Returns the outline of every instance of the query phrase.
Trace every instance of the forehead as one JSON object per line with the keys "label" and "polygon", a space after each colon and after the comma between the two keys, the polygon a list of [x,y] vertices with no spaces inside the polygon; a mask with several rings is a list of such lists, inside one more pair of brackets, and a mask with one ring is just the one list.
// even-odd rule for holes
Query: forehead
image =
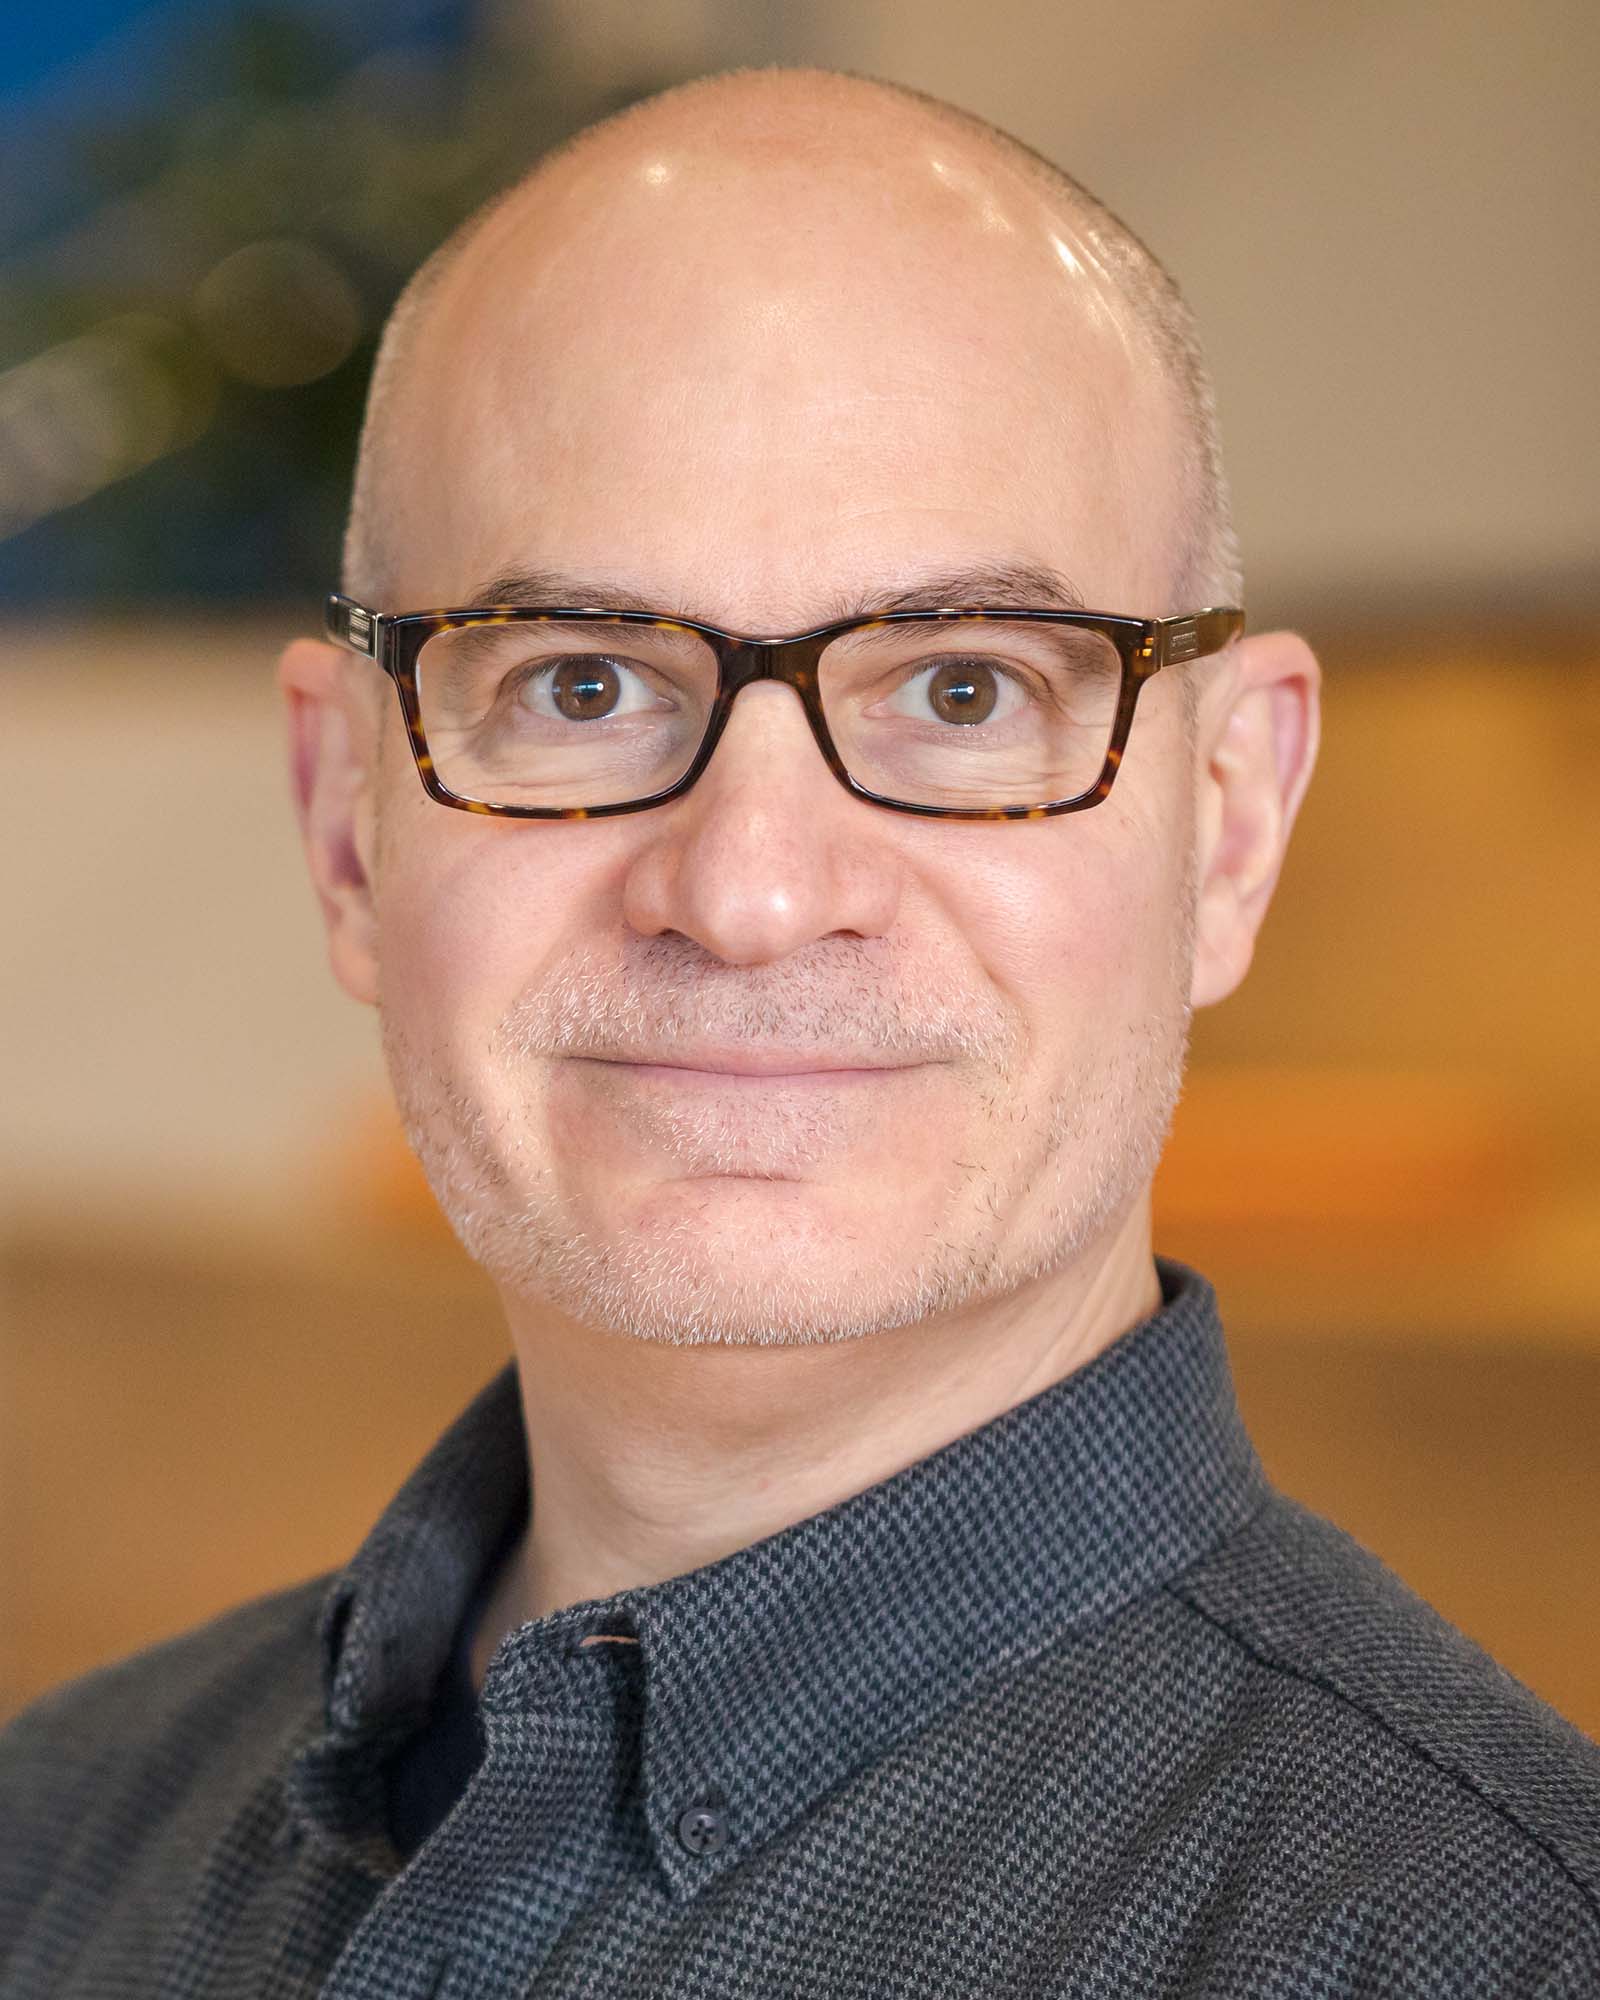
{"label": "forehead", "polygon": [[904,144],[892,162],[655,139],[647,135],[568,164],[494,216],[448,275],[428,314],[404,381],[401,457],[425,502],[401,540],[412,603],[441,603],[502,562],[597,567],[661,586],[708,617],[808,616],[813,599],[938,561],[1032,561],[1056,567],[1101,608],[1158,609],[1172,533],[1176,434],[1170,387],[1146,335],[1080,229],[1018,171],[934,134]]}

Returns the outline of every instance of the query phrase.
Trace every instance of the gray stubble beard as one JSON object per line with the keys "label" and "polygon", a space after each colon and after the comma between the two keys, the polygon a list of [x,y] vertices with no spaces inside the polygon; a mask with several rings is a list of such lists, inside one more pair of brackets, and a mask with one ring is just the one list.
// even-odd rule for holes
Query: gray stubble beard
{"label": "gray stubble beard", "polygon": [[[551,1162],[528,1162],[512,1113],[497,1121],[435,1058],[414,1047],[379,997],[385,1055],[408,1138],[458,1239],[506,1295],[624,1337],[675,1344],[805,1345],[846,1341],[1003,1297],[1079,1263],[1116,1226],[1153,1177],[1180,1096],[1191,1021],[1188,990],[1193,955],[1194,861],[1190,852],[1170,963],[1171,1005],[1129,1022],[1110,1060],[1085,1065],[1035,1110],[1014,1089],[1016,1035],[978,1033],[965,1053],[979,1056],[984,1123],[1017,1128],[1003,1166],[968,1166],[950,1217],[907,1257],[901,1245],[827,1263],[804,1244],[763,1271],[730,1273],[716,1269],[691,1215],[652,1229],[648,1237],[612,1243],[590,1231],[561,1190]],[[572,1041],[593,1013],[624,1025],[647,1015],[657,1031],[674,1016],[672,1001],[643,1008],[587,975],[557,983],[555,1005],[529,994],[503,1020],[495,1040],[503,1058]],[[1017,1206],[1049,1175],[1056,1182],[1026,1229],[1013,1226]],[[926,1021],[907,1036],[879,1012],[874,1040],[881,1047],[903,1046],[928,1030]],[[754,1033],[764,1013],[759,1003],[749,1012]],[[793,1019],[792,992],[778,1011]],[[838,1011],[823,1005],[817,1016],[826,1023]],[[825,959],[835,940],[816,947]]]}

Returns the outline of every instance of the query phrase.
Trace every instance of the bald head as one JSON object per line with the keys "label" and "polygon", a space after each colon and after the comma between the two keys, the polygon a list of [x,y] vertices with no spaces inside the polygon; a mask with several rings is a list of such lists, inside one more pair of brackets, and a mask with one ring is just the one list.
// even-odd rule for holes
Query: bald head
{"label": "bald head", "polygon": [[[514,603],[666,613],[648,639],[501,618],[426,637],[390,702],[369,659],[309,640],[285,651],[303,818],[341,979],[381,1008],[385,1049],[410,1134],[458,1231],[522,1312],[531,1343],[599,1326],[657,1341],[774,1345],[904,1329],[938,1321],[962,1358],[974,1337],[1028,1340],[1002,1377],[1028,1381],[1087,1307],[1148,1282],[1148,1184],[1176,1097],[1190,1007],[1222,997],[1244,974],[1314,747],[1314,663],[1291,634],[1256,634],[1149,676],[1076,639],[883,626],[880,612],[1082,608],[1149,618],[1237,595],[1209,403],[1186,312],[1155,262],[1101,207],[1032,153],[947,107],[849,76],[778,71],[713,78],[644,102],[568,145],[472,221],[419,273],[386,332],[368,416],[347,564],[350,592],[385,612]],[[1060,806],[1002,822],[898,810],[934,760],[956,794]],[[842,652],[735,649],[724,672],[681,620],[768,640],[861,622]],[[564,784],[556,766],[630,787],[618,809],[491,810]],[[466,760],[471,811],[439,810],[439,752]],[[1121,727],[1090,793],[1065,772],[1112,724]],[[887,798],[845,779],[863,743],[891,774]],[[661,791],[664,746],[699,759]]]}
{"label": "bald head", "polygon": [[[413,276],[387,322],[369,391],[344,552],[343,589],[384,610],[450,602],[448,549],[463,555],[474,500],[444,468],[472,448],[494,458],[518,430],[504,425],[512,401],[544,402],[540,445],[582,452],[580,402],[555,392],[587,374],[600,400],[636,410],[641,453],[670,454],[727,397],[748,415],[739,435],[760,450],[761,400],[790,394],[796,370],[819,375],[814,399],[848,427],[859,404],[841,383],[853,368],[860,396],[935,400],[960,371],[992,401],[997,452],[1094,451],[1106,489],[1144,485],[1167,496],[1152,525],[1159,555],[1148,601],[1113,607],[1145,613],[1239,600],[1240,581],[1212,396],[1190,315],[1173,281],[1132,233],[1062,170],[981,119],[906,88],[825,71],[767,69],[703,78],[651,97],[578,134],[468,218]],[[498,469],[536,510],[544,497],[543,455],[522,437]],[[615,437],[590,443],[598,473],[617,482],[615,537],[625,543],[636,529]],[[829,380],[817,354],[831,341],[840,351]],[[917,351],[930,331],[947,334],[943,353]]]}

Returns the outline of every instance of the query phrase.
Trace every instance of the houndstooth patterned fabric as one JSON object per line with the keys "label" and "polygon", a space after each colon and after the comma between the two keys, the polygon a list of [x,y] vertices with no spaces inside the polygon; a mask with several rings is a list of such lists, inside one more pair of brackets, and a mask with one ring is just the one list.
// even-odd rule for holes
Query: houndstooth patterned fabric
{"label": "houndstooth patterned fabric", "polygon": [[343,1572],[261,1600],[45,1696],[0,1735],[0,1992],[9,2000],[455,1999],[511,1995],[886,2000],[894,1996],[1435,1996],[1557,2000],[1600,1994],[1600,1753],[1339,1530],[1270,1488],[1240,1421],[1211,1286],[1187,1267],[1159,1259],[1163,1308],[1077,1372],[871,1489],[698,1571],[544,1616],[504,1640],[482,1690],[485,1756],[450,1813],[407,1861],[389,1843],[385,1773],[424,1722],[466,1603],[530,1504],[515,1372],[499,1375],[433,1449]]}

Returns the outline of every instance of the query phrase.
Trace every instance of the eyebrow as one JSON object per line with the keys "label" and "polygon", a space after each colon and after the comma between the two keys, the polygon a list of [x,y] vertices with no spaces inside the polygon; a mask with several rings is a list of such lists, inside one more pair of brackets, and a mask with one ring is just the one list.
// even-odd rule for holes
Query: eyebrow
{"label": "eyebrow", "polygon": [[[1066,577],[1050,566],[1029,561],[992,560],[925,571],[895,585],[858,596],[839,596],[822,605],[818,625],[894,612],[963,608],[1085,610],[1083,597]],[[459,609],[478,609],[502,606],[636,611],[714,623],[671,592],[643,593],[623,583],[545,568],[511,565],[484,579]]]}

